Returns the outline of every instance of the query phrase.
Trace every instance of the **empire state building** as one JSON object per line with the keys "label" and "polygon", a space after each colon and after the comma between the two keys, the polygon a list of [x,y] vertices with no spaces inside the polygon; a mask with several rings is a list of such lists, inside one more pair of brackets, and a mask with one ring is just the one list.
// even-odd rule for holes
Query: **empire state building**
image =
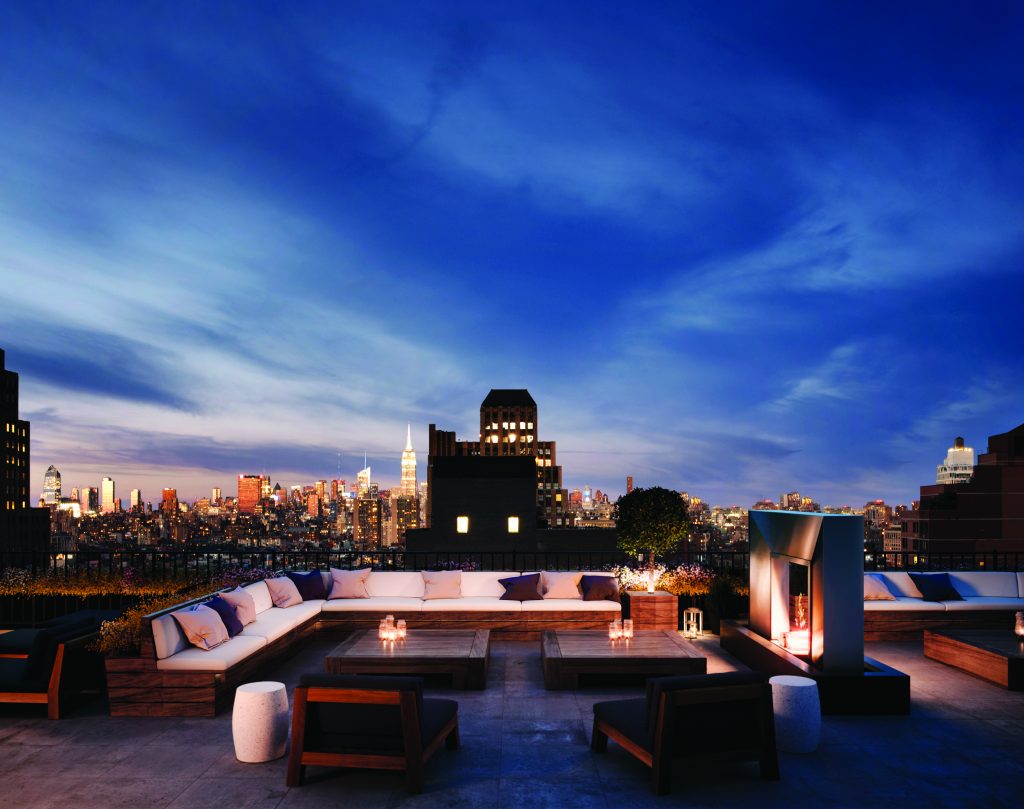
{"label": "empire state building", "polygon": [[401,480],[400,489],[402,497],[415,498],[418,490],[417,483],[417,467],[416,456],[412,446],[411,435],[411,425],[407,425],[407,443],[401,457]]}

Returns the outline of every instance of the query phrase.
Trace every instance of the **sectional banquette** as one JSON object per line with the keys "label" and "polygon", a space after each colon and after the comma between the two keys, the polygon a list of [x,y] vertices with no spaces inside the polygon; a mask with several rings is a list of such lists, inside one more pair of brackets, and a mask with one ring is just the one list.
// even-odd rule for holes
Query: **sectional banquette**
{"label": "sectional banquette", "polygon": [[908,571],[865,572],[864,628],[866,640],[920,640],[925,629],[1005,628],[1008,632],[1012,630],[1014,611],[1024,610],[1024,572],[948,572],[948,582],[959,597],[939,600],[926,600]]}
{"label": "sectional banquette", "polygon": [[[144,616],[139,657],[107,659],[107,682],[112,716],[213,716],[230,703],[237,685],[253,680],[259,669],[292,652],[297,645],[317,632],[340,639],[356,629],[375,629],[386,614],[405,620],[411,632],[419,628],[447,628],[486,629],[504,639],[539,639],[542,630],[602,628],[622,614],[619,600],[590,601],[579,598],[540,598],[536,600],[502,600],[505,589],[499,580],[528,574],[513,571],[461,572],[460,598],[425,598],[424,576],[419,572],[371,571],[365,585],[368,597],[313,599],[285,608],[274,606],[268,585],[261,581],[244,586],[256,605],[256,619],[228,641],[207,650],[192,646],[172,613],[207,601],[214,593]],[[329,595],[333,583],[330,572],[321,572]],[[579,572],[588,576],[613,576],[604,572]]]}

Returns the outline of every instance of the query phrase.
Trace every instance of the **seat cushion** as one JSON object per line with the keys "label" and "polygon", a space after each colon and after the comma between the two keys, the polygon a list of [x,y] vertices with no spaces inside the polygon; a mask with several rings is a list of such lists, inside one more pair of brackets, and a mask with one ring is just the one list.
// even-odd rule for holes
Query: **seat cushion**
{"label": "seat cushion", "polygon": [[879,601],[877,600],[890,601],[895,600],[895,597],[883,577],[870,573],[866,573],[863,578],[864,590],[864,601]]}
{"label": "seat cushion", "polygon": [[263,637],[269,643],[283,636],[300,624],[310,615],[309,610],[312,602],[304,602],[293,607],[285,608],[274,607],[258,615],[255,622],[246,626],[239,637]]}
{"label": "seat cushion", "polygon": [[423,598],[425,591],[423,576],[419,571],[372,571],[366,583],[367,594],[371,597]]}
{"label": "seat cushion", "polygon": [[403,612],[420,612],[424,603],[421,598],[384,597],[361,599],[334,599],[326,601],[322,608],[322,613],[351,612],[358,612],[380,614]]}
{"label": "seat cushion", "polygon": [[597,601],[586,601],[579,599],[545,599],[537,601],[522,601],[523,612],[571,611],[580,612],[603,612],[621,614],[621,606],[619,602],[603,600]]}
{"label": "seat cushion", "polygon": [[[680,706],[674,719],[677,739],[681,736],[694,737],[693,728],[700,728],[704,742],[711,742],[713,736],[716,747],[726,744],[730,736],[738,736],[743,726],[749,731],[751,723],[756,724],[756,717],[751,710],[749,701],[736,702],[722,702]],[[769,675],[755,671],[732,671],[720,673],[648,678],[646,685],[646,720],[648,733],[654,734],[659,703],[662,693],[684,691],[699,691],[718,688],[768,683]]]}
{"label": "seat cushion", "polygon": [[949,578],[961,597],[994,597],[1011,598],[1019,596],[1017,580],[1017,574],[1012,572],[983,572],[970,571],[966,572],[949,572]]}
{"label": "seat cushion", "polygon": [[522,612],[523,602],[503,600],[493,597],[481,597],[477,596],[452,599],[434,599],[423,602],[422,611],[427,612],[459,611],[466,612]]}
{"label": "seat cushion", "polygon": [[490,597],[499,598],[505,593],[505,588],[500,584],[500,580],[519,575],[517,571],[463,571],[461,579],[461,592],[463,597]]}
{"label": "seat cushion", "polygon": [[49,675],[44,678],[28,679],[28,662],[24,659],[0,659],[0,691],[4,692],[25,693],[38,693],[47,691]]}
{"label": "seat cushion", "polygon": [[194,647],[190,647],[169,657],[157,661],[157,669],[163,671],[224,671],[265,647],[268,643],[264,637],[248,636],[243,633],[208,651]]}
{"label": "seat cushion", "polygon": [[595,720],[606,722],[624,735],[631,741],[647,751],[652,751],[651,734],[647,731],[646,720],[646,701],[643,697],[594,703],[593,708]]}
{"label": "seat cushion", "polygon": [[27,655],[31,649],[32,643],[40,629],[19,629],[0,634],[0,654],[8,655],[17,654],[22,654]]}
{"label": "seat cushion", "polygon": [[942,602],[948,612],[996,610],[1024,610],[1024,599],[992,596],[986,597],[969,597],[958,600]]}
{"label": "seat cushion", "polygon": [[151,628],[153,633],[156,656],[158,660],[165,659],[190,647],[189,642],[177,621],[172,618],[170,614],[165,614],[152,619]]}
{"label": "seat cushion", "polygon": [[901,571],[880,571],[873,574],[877,577],[884,580],[892,592],[897,598],[902,597],[921,598],[921,593],[914,584],[907,572]]}
{"label": "seat cushion", "polygon": [[422,702],[421,734],[423,746],[426,747],[457,714],[458,704],[455,700],[440,698],[424,698]]}
{"label": "seat cushion", "polygon": [[883,611],[906,611],[929,612],[943,612],[946,608],[942,602],[925,601],[920,598],[912,598],[900,596],[891,601],[877,600],[864,602],[864,612]]}

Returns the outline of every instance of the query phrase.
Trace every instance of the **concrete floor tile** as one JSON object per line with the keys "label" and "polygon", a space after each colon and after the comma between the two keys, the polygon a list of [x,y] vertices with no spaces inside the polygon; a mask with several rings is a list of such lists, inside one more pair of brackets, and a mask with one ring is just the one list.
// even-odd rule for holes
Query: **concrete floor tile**
{"label": "concrete floor tile", "polygon": [[235,809],[276,809],[288,791],[282,774],[281,778],[240,779],[203,777],[194,781],[168,805],[169,809],[221,809],[226,806]]}
{"label": "concrete floor tile", "polygon": [[499,796],[499,780],[495,777],[489,777],[456,782],[436,781],[428,781],[423,792],[419,794],[397,791],[393,793],[388,805],[389,809],[497,809]]}

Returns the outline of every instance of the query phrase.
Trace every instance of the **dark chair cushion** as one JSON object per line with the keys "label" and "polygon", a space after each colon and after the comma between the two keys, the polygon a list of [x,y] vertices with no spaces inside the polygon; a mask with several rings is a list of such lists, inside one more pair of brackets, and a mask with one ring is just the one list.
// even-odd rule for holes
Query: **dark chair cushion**
{"label": "dark chair cushion", "polygon": [[505,588],[505,592],[499,600],[515,600],[520,601],[539,600],[543,598],[539,592],[540,573],[526,575],[502,579],[498,582]]}
{"label": "dark chair cushion", "polygon": [[440,733],[442,729],[450,720],[456,716],[459,704],[453,700],[441,698],[423,698],[423,710],[421,722],[421,734],[424,747],[430,743]]}
{"label": "dark chair cushion", "polygon": [[30,682],[49,681],[59,644],[93,633],[96,629],[91,619],[83,622],[72,622],[52,627],[40,629],[33,640],[32,647],[26,660],[25,679]]}
{"label": "dark chair cushion", "polygon": [[0,654],[23,654],[27,655],[30,651],[35,637],[40,630],[38,629],[18,629],[0,635]]}
{"label": "dark chair cushion", "polygon": [[580,585],[583,593],[583,601],[592,601],[607,600],[616,602],[620,601],[619,583],[617,578],[613,576],[592,576],[584,575],[581,579]]}
{"label": "dark chair cushion", "polygon": [[289,572],[286,574],[295,584],[300,594],[304,601],[322,599],[326,599],[328,595],[327,590],[320,572],[318,571],[312,571],[308,572]]}
{"label": "dark chair cushion", "polygon": [[652,735],[646,725],[646,702],[644,698],[634,698],[594,703],[593,709],[595,718],[610,724],[632,741],[644,749],[649,751],[653,750]]}
{"label": "dark chair cushion", "polygon": [[218,613],[222,620],[228,633],[229,637],[234,637],[243,631],[243,625],[237,615],[234,605],[233,605],[218,595],[214,596],[204,604]]}
{"label": "dark chair cushion", "polygon": [[48,680],[30,680],[26,676],[27,665],[28,661],[24,659],[0,659],[0,692],[29,693],[35,693],[46,692],[48,688]]}
{"label": "dark chair cushion", "polygon": [[[700,740],[709,749],[719,746],[732,736],[752,727],[751,721],[756,725],[757,718],[746,704],[726,702],[684,706],[680,708],[673,720],[676,730],[673,737],[678,738],[688,736],[680,725],[683,721],[691,729],[700,728]],[[750,670],[699,675],[657,677],[648,679],[646,686],[646,728],[648,733],[653,735],[656,726],[659,701],[662,693],[683,690],[697,690],[711,688],[766,683],[770,677],[766,674]]]}
{"label": "dark chair cushion", "polygon": [[930,574],[910,572],[909,574],[914,584],[922,594],[923,600],[936,602],[945,601],[959,601],[963,600],[962,596],[957,592],[951,581],[948,572]]}
{"label": "dark chair cushion", "polygon": [[43,627],[54,627],[81,621],[83,619],[87,620],[97,627],[105,621],[109,621],[117,619],[122,613],[117,610],[91,609],[81,609],[60,617],[48,620],[41,625]]}

